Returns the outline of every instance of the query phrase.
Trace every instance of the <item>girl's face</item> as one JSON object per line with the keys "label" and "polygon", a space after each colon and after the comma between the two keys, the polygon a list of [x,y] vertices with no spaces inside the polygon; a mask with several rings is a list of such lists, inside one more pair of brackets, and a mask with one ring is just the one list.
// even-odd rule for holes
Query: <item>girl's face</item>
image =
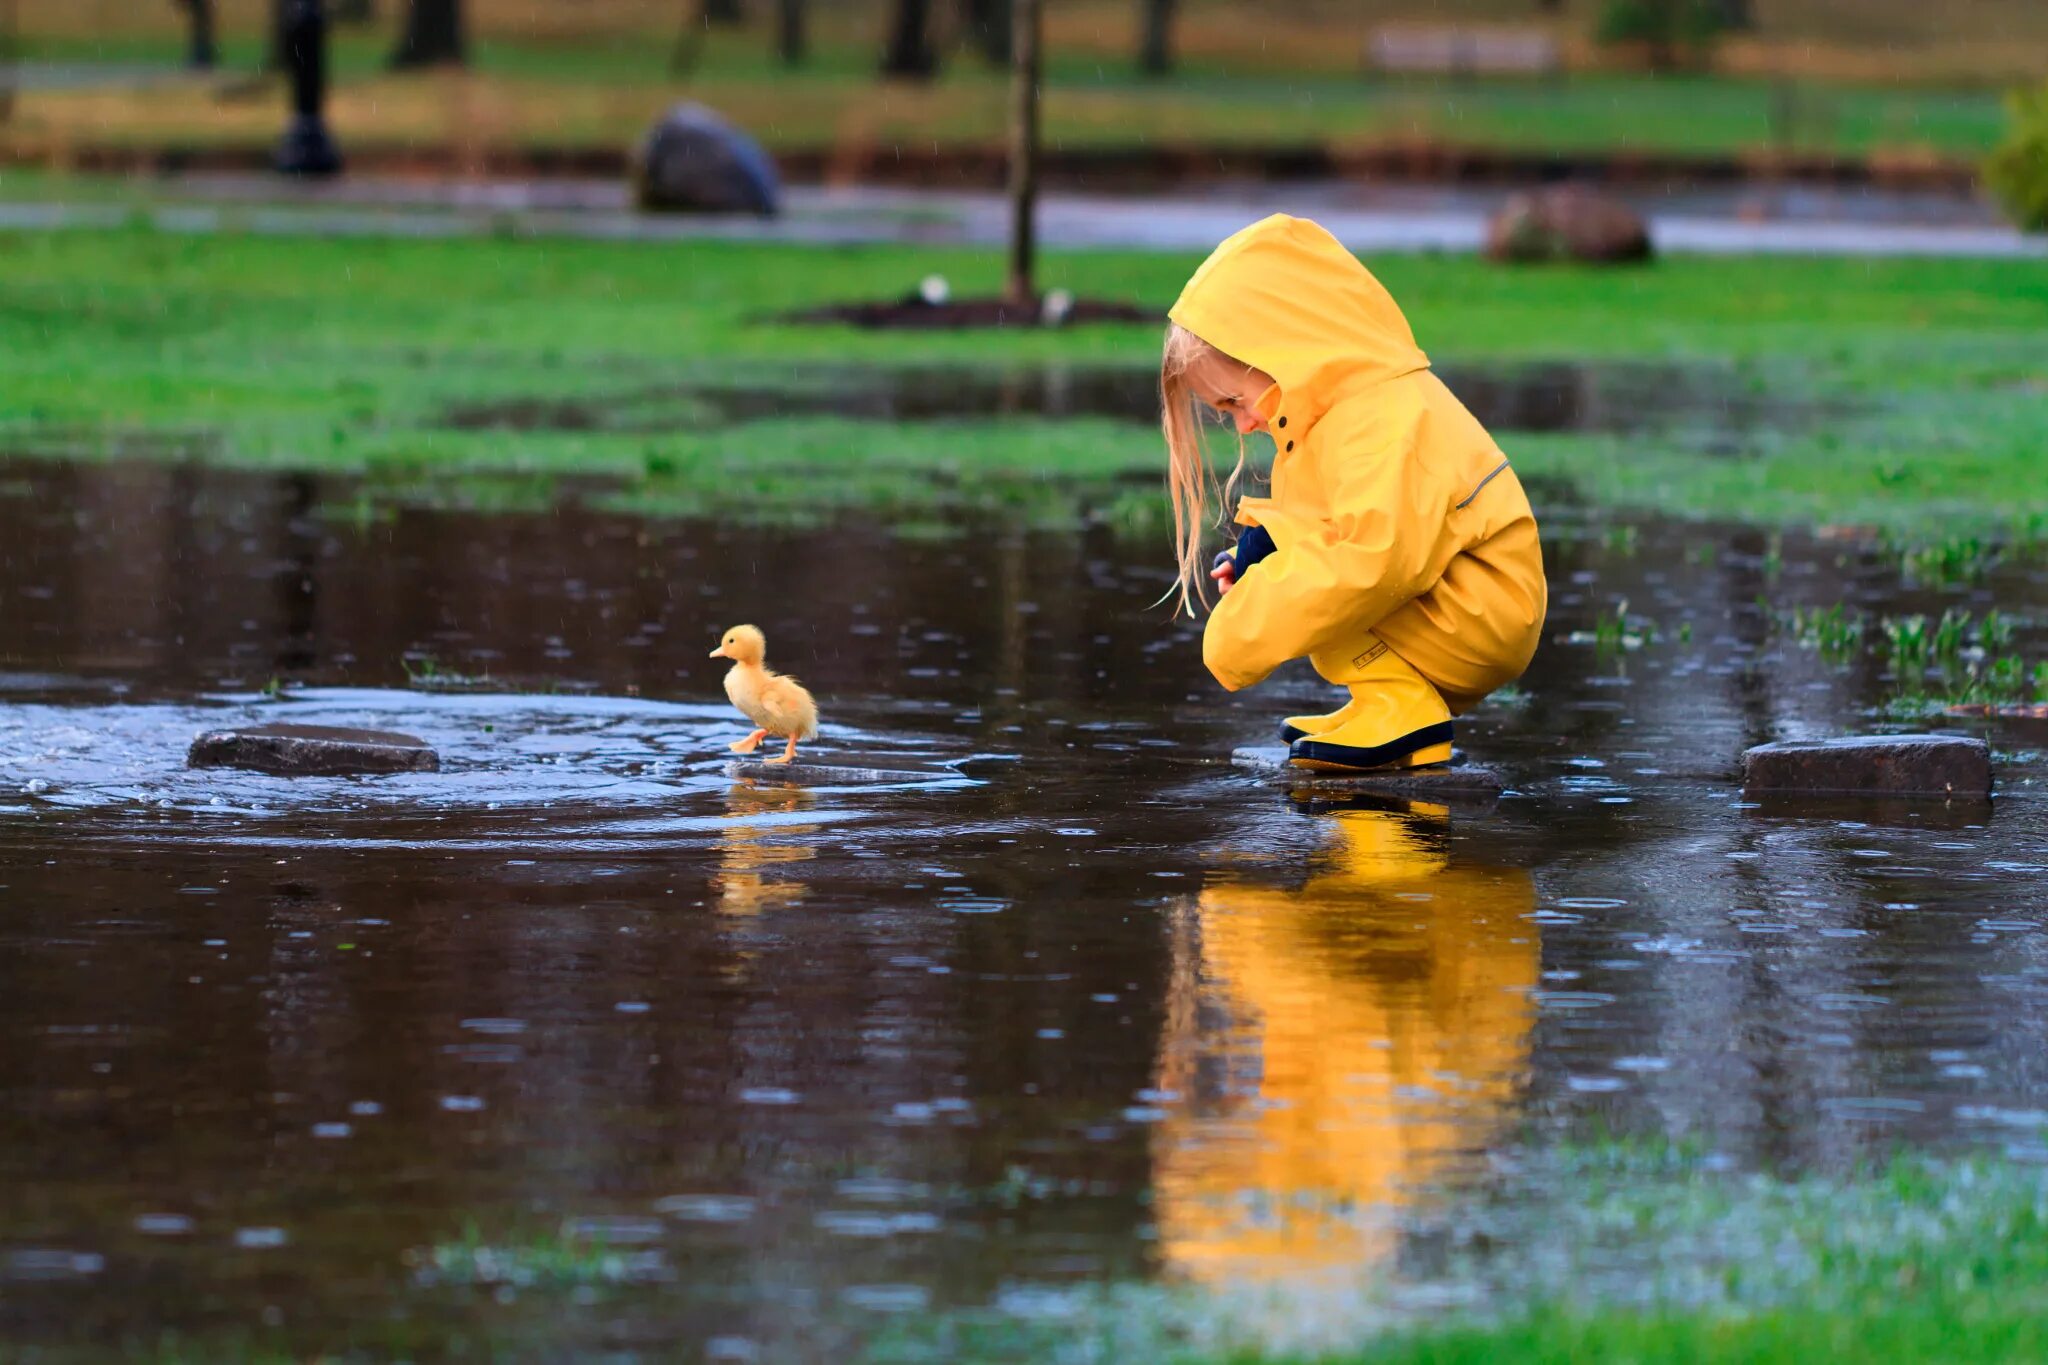
{"label": "girl's face", "polygon": [[1186,370],[1185,379],[1190,391],[1201,401],[1233,421],[1240,435],[1266,431],[1267,421],[1256,409],[1256,403],[1275,382],[1265,372],[1241,364],[1210,349]]}

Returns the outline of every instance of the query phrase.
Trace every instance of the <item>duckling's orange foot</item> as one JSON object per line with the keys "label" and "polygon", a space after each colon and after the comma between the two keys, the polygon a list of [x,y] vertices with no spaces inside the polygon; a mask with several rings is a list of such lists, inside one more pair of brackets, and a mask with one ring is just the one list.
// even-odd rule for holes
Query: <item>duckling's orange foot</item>
{"label": "duckling's orange foot", "polygon": [[730,743],[729,748],[732,752],[742,754],[750,754],[756,751],[769,732],[764,729],[758,729],[744,739]]}
{"label": "duckling's orange foot", "polygon": [[793,762],[796,751],[796,739],[792,737],[789,742],[785,751],[781,756],[764,760],[767,765],[786,765]]}

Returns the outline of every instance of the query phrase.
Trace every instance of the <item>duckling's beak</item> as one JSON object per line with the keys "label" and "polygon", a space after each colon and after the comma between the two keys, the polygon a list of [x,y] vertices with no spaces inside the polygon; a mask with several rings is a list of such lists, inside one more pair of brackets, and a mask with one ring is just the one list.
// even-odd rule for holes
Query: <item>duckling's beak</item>
{"label": "duckling's beak", "polygon": [[731,657],[727,652],[724,646],[722,645],[709,653],[708,658],[727,658]]}

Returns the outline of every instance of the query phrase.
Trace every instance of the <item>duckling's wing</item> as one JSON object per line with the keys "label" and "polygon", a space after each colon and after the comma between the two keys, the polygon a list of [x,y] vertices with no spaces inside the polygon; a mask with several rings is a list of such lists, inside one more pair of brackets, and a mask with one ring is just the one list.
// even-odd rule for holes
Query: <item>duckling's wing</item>
{"label": "duckling's wing", "polygon": [[760,695],[759,703],[772,731],[782,735],[793,735],[800,739],[814,738],[817,730],[817,714],[815,702],[809,693],[794,679],[784,675],[776,675],[770,679]]}

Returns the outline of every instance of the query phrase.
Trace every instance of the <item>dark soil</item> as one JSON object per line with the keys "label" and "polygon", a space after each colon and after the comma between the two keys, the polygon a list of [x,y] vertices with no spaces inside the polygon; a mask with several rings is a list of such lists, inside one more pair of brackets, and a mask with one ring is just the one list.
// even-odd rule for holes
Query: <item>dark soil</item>
{"label": "dark soil", "polygon": [[914,295],[901,300],[828,305],[784,315],[778,321],[811,324],[840,324],[872,329],[958,330],[972,328],[1029,328],[1097,323],[1164,323],[1164,313],[1124,302],[1077,298],[1057,322],[1047,321],[1042,304],[1022,305],[1001,297],[963,299],[934,304]]}

